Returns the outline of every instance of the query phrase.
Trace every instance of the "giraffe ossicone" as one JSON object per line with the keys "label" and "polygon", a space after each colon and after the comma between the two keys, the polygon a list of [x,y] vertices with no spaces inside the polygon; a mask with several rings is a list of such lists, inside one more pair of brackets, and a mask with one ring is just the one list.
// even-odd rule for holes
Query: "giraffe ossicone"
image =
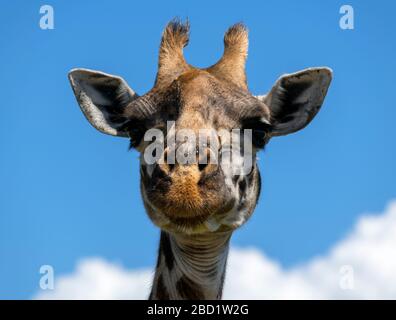
{"label": "giraffe ossicone", "polygon": [[[131,147],[140,152],[141,193],[148,216],[161,231],[158,259],[150,299],[221,299],[224,282],[229,243],[233,231],[246,222],[252,214],[259,198],[261,182],[256,155],[273,137],[290,134],[307,126],[321,108],[332,78],[332,71],[327,67],[311,68],[295,73],[281,76],[267,95],[253,96],[248,89],[245,71],[248,45],[248,30],[241,24],[237,24],[228,29],[224,38],[224,54],[217,63],[207,68],[196,68],[186,62],[183,55],[183,49],[189,41],[189,24],[174,20],[167,25],[163,33],[160,45],[158,71],[153,88],[143,95],[136,94],[121,77],[86,69],[73,69],[68,76],[80,107],[88,121],[98,130],[109,135],[129,138]],[[231,137],[242,137],[244,132],[250,132],[250,139],[235,139]]]}

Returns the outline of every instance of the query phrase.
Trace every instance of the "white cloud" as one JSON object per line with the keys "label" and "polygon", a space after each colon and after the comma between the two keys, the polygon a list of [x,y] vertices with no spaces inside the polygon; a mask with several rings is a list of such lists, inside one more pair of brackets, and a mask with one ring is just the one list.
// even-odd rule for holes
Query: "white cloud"
{"label": "white cloud", "polygon": [[[253,248],[249,249],[231,248],[224,295],[224,299],[281,299],[285,298],[298,299],[347,299],[352,298],[361,299],[396,298],[396,201],[389,205],[382,215],[366,215],[361,217],[350,234],[344,239],[335,244],[331,250],[323,256],[314,258],[301,265],[286,269],[266,256],[262,251]],[[111,263],[99,258],[88,258],[79,262],[76,270],[73,274],[61,276],[55,280],[55,291],[40,291],[35,298],[42,299],[58,298],[65,299],[147,299],[152,275],[151,269],[133,270],[128,270],[119,265]],[[346,284],[349,288],[353,284],[353,289],[342,289]],[[353,273],[351,279],[351,269]]]}
{"label": "white cloud", "polygon": [[87,258],[80,261],[77,265],[75,272],[69,275],[65,275],[55,278],[54,286],[56,290],[48,290],[39,292],[35,298],[38,299],[147,299],[152,276],[152,272],[146,269],[136,270],[128,270],[117,264],[108,262],[101,258]]}

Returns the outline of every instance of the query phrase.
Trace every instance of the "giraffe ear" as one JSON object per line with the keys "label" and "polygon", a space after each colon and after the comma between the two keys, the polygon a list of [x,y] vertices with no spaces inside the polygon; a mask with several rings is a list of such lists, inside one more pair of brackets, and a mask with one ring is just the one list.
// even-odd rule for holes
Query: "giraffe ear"
{"label": "giraffe ear", "polygon": [[258,96],[257,98],[265,103],[270,108],[270,113],[272,130],[271,135],[275,136],[286,135],[297,131],[308,125],[318,112],[322,105],[332,78],[332,70],[328,68],[310,68],[299,72],[282,76],[277,81],[267,96]]}
{"label": "giraffe ear", "polygon": [[128,85],[122,78],[96,71],[85,69],[72,69],[68,76],[75,95],[82,111],[87,119],[95,128],[104,133],[115,136],[128,137],[128,133],[125,129],[125,125],[128,121],[124,114],[126,107],[139,96],[128,86]]}

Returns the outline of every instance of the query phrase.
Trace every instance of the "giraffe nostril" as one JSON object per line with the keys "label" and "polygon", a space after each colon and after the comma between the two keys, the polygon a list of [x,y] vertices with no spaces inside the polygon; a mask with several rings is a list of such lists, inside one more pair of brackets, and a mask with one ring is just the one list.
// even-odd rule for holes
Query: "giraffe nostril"
{"label": "giraffe nostril", "polygon": [[215,154],[210,148],[206,148],[204,152],[206,154],[202,155],[199,155],[198,160],[198,167],[201,172],[205,170],[205,171],[210,172],[214,171],[217,167],[217,158]]}

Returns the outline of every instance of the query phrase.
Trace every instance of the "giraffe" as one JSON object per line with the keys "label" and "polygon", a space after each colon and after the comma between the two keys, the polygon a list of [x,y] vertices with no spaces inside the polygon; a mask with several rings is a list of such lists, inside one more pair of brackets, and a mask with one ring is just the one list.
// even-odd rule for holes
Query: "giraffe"
{"label": "giraffe", "polygon": [[[296,132],[308,125],[321,108],[332,78],[332,70],[326,67],[310,68],[294,73],[281,76],[266,95],[254,96],[248,89],[245,68],[248,46],[248,29],[241,23],[235,24],[226,31],[224,38],[224,52],[219,61],[208,68],[197,68],[187,63],[183,55],[183,49],[189,42],[189,23],[178,20],[171,20],[163,31],[159,52],[158,70],[153,88],[141,97],[131,89],[123,78],[97,71],[85,69],[72,69],[69,74],[69,80],[82,112],[93,127],[106,134],[130,139],[130,147],[140,152],[140,186],[143,202],[149,218],[160,230],[158,257],[151,291],[149,299],[159,300],[174,299],[221,299],[226,270],[230,239],[234,231],[246,222],[252,214],[259,198],[261,183],[260,175],[255,154],[263,149],[271,138]],[[184,129],[196,132],[202,128],[229,131],[233,129],[251,130],[252,149],[250,154],[253,160],[251,170],[236,175],[229,167],[203,161],[183,163],[166,161],[171,147],[165,144],[155,161],[147,162],[145,154],[150,145],[145,133],[154,128],[162,132],[166,138]],[[213,145],[220,158],[226,155],[231,145],[230,140],[221,136],[209,140]],[[205,144],[200,147],[211,156],[212,144]],[[192,144],[182,150],[194,153],[199,146]],[[176,140],[174,146],[182,147],[184,140]],[[174,121],[173,131],[167,128],[168,121]]]}

